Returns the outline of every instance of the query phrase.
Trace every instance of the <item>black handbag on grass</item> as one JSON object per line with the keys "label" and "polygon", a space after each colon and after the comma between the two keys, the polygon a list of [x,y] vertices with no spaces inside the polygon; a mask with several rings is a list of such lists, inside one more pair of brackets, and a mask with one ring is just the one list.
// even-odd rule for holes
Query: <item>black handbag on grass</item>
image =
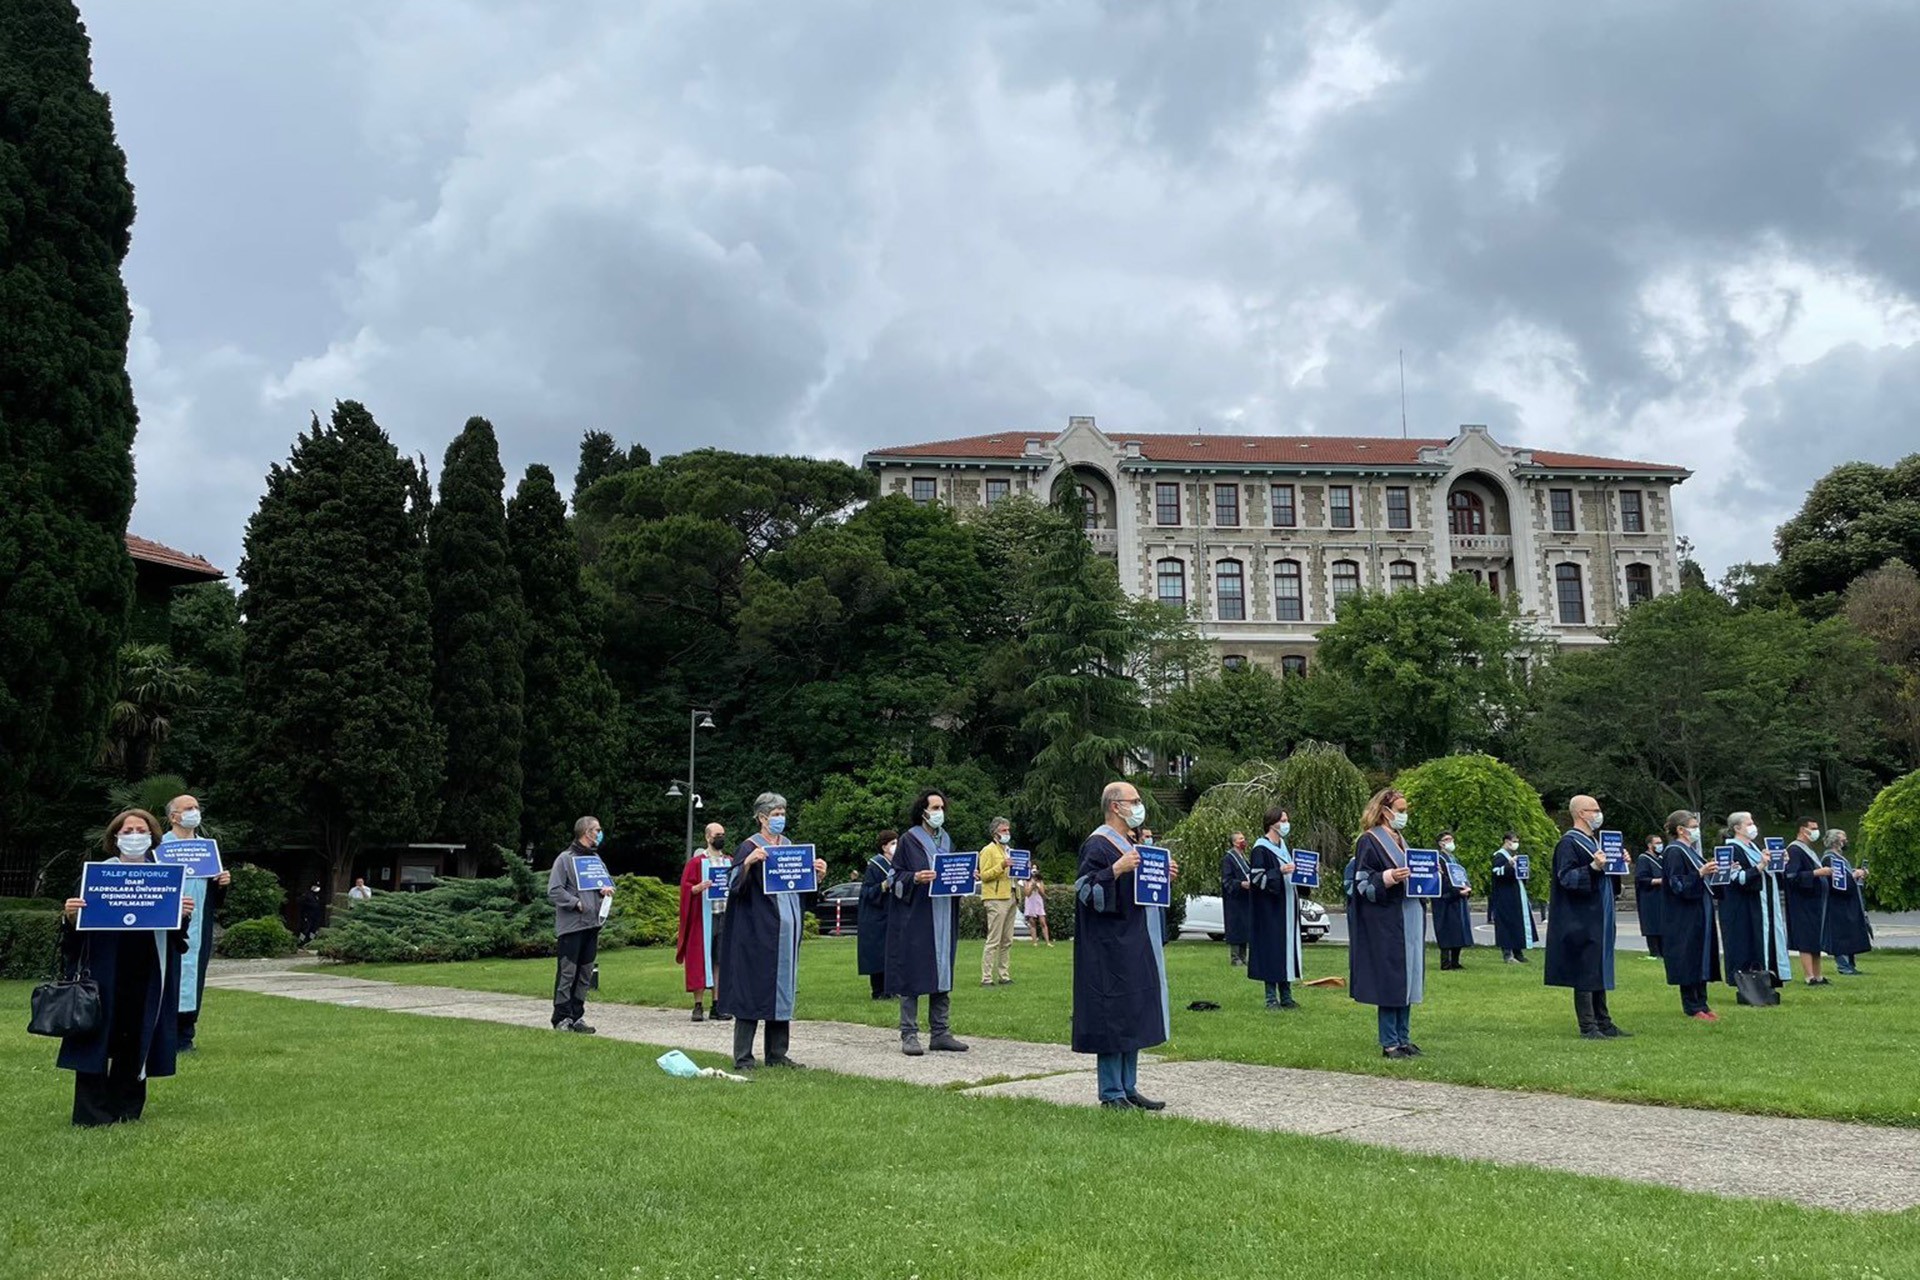
{"label": "black handbag on grass", "polygon": [[103,1013],[99,988],[88,971],[86,952],[84,947],[73,979],[59,979],[36,986],[31,993],[31,1014],[28,1030],[32,1034],[64,1039],[93,1032],[102,1024]]}
{"label": "black handbag on grass", "polygon": [[1774,1006],[1780,1004],[1780,997],[1772,974],[1765,970],[1749,969],[1736,972],[1735,981],[1738,1004],[1759,1007]]}

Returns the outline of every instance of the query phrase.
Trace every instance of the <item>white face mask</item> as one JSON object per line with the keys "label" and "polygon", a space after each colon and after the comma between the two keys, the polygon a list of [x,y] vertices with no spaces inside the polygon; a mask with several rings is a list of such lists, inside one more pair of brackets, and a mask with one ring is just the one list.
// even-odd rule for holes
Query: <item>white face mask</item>
{"label": "white face mask", "polygon": [[1407,824],[1409,814],[1404,811],[1399,811],[1392,814],[1390,820],[1392,829],[1397,831],[1403,829]]}
{"label": "white face mask", "polygon": [[896,845],[891,843],[884,847],[883,851],[886,857],[890,859],[894,856]]}
{"label": "white face mask", "polygon": [[1744,838],[1750,842],[1756,839],[1758,835],[1757,825],[1749,823],[1744,828]]}
{"label": "white face mask", "polygon": [[1595,810],[1589,820],[1589,827],[1597,831],[1604,823],[1604,815],[1602,811]]}
{"label": "white face mask", "polygon": [[926,812],[925,821],[930,828],[937,830],[943,828],[945,815],[943,809],[931,809]]}
{"label": "white face mask", "polygon": [[126,832],[116,836],[116,843],[121,859],[127,861],[140,861],[151,847],[152,840],[150,834]]}
{"label": "white face mask", "polygon": [[1454,852],[1455,844],[1453,840],[1446,840],[1439,843],[1439,851],[1446,854],[1450,854]]}
{"label": "white face mask", "polygon": [[1507,842],[1502,846],[1506,851],[1510,853],[1516,852],[1518,848],[1518,842]]}
{"label": "white face mask", "polygon": [[183,829],[192,830],[197,829],[201,822],[201,811],[197,808],[190,808],[181,812],[178,817],[178,823]]}
{"label": "white face mask", "polygon": [[1821,830],[1817,827],[1810,830],[1809,834],[1805,837],[1805,842],[1809,844],[1819,840],[1821,835]]}
{"label": "white face mask", "polygon": [[995,842],[1005,847],[1010,847],[1012,843],[1011,831],[1002,831],[995,836]]}
{"label": "white face mask", "polygon": [[1280,836],[1284,837],[1290,834],[1291,824],[1289,820],[1282,820],[1277,826],[1277,831]]}
{"label": "white face mask", "polygon": [[1131,807],[1128,814],[1128,826],[1135,828],[1140,827],[1144,822],[1146,815],[1146,810],[1144,804],[1140,802],[1134,802]]}

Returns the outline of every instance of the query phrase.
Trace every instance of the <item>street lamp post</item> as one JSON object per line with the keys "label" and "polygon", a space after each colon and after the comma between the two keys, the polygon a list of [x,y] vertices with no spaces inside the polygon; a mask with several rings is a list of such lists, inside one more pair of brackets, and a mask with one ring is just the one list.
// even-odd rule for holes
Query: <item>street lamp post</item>
{"label": "street lamp post", "polygon": [[696,849],[694,839],[694,815],[696,808],[704,807],[702,800],[695,790],[697,739],[697,730],[715,728],[711,710],[692,708],[689,714],[689,753],[686,778],[673,781],[666,794],[670,796],[680,796],[683,786],[686,797],[686,856],[691,859]]}

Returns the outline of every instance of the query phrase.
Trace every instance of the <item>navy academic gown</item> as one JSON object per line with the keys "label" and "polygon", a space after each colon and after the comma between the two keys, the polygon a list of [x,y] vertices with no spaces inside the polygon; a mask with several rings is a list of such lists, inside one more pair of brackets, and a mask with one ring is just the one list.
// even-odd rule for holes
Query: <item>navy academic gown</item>
{"label": "navy academic gown", "polygon": [[1350,997],[1357,1002],[1391,1008],[1423,1003],[1426,919],[1426,900],[1408,897],[1405,883],[1389,886],[1382,879],[1387,869],[1406,866],[1404,847],[1389,828],[1382,827],[1361,834],[1353,853],[1354,881],[1349,910]]}
{"label": "navy academic gown", "polygon": [[958,897],[933,897],[931,884],[916,883],[915,873],[934,869],[934,855],[952,852],[952,840],[944,830],[931,834],[918,825],[901,835],[895,848],[893,900],[888,909],[884,970],[889,994],[905,997],[952,991],[958,934]]}
{"label": "navy academic gown", "polygon": [[1279,847],[1263,836],[1252,848],[1249,861],[1253,886],[1248,909],[1248,948],[1246,969],[1248,978],[1264,982],[1289,983],[1302,979],[1296,892],[1288,874],[1280,871],[1281,864],[1293,861],[1283,842]]}
{"label": "navy academic gown", "polygon": [[760,847],[787,843],[783,838],[769,840],[757,834],[737,846],[730,874],[726,926],[722,934],[724,953],[713,1007],[719,1012],[746,1021],[787,1021],[793,1019],[797,993],[797,968],[805,901],[813,895],[766,893],[763,862],[747,868],[743,861]]}
{"label": "navy academic gown", "polygon": [[[1858,955],[1872,950],[1872,931],[1865,914],[1859,881],[1851,878],[1847,889],[1836,888],[1831,879],[1825,881],[1829,898],[1826,917],[1827,934],[1822,949],[1836,955]],[[1835,855],[1829,854],[1823,858],[1824,865],[1833,865]]]}
{"label": "navy academic gown", "polygon": [[1716,918],[1718,889],[1707,882],[1712,872],[1711,859],[1701,860],[1686,843],[1677,841],[1666,845],[1661,863],[1661,915],[1663,924],[1662,949],[1668,985],[1685,986],[1719,981],[1722,975]]}
{"label": "navy academic gown", "polygon": [[1075,890],[1076,907],[1073,966],[1072,1050],[1084,1054],[1117,1054],[1151,1048],[1165,1042],[1170,1036],[1170,1006],[1163,951],[1164,909],[1134,904],[1134,873],[1113,874],[1112,865],[1131,846],[1126,837],[1104,824],[1081,845]]}
{"label": "navy academic gown", "polygon": [[883,853],[874,853],[863,871],[857,932],[857,956],[858,972],[862,976],[885,972],[887,923],[892,894],[892,865]]}
{"label": "navy academic gown", "polygon": [[1252,891],[1241,887],[1242,883],[1251,881],[1251,866],[1248,859],[1229,847],[1222,856],[1220,873],[1221,877],[1225,940],[1232,945],[1247,945],[1250,937],[1250,900]]}
{"label": "navy academic gown", "polygon": [[1555,847],[1546,945],[1545,984],[1582,991],[1612,990],[1615,984],[1614,959],[1616,936],[1615,900],[1620,890],[1619,879],[1593,867],[1591,861],[1598,848],[1597,839],[1570,828]]}
{"label": "navy academic gown", "polygon": [[1786,948],[1785,924],[1780,918],[1778,896],[1764,871],[1764,853],[1736,840],[1731,883],[1722,887],[1720,915],[1723,934],[1723,955],[1726,981],[1731,985],[1740,971],[1755,970],[1771,973],[1777,986],[1792,978]]}
{"label": "navy academic gown", "polygon": [[1644,850],[1634,858],[1635,899],[1641,934],[1648,939],[1663,938],[1665,898],[1664,885],[1656,886],[1651,881],[1665,878],[1664,850],[1660,856]]}
{"label": "navy academic gown", "polygon": [[1475,946],[1470,908],[1471,887],[1455,889],[1447,868],[1462,866],[1455,856],[1443,854],[1443,878],[1441,895],[1433,904],[1433,929],[1436,946],[1445,949],[1465,949]]}
{"label": "navy academic gown", "polygon": [[1503,848],[1493,854],[1487,918],[1494,927],[1496,944],[1503,952],[1517,952],[1537,948],[1539,940],[1525,884],[1517,878],[1514,857]]}
{"label": "navy academic gown", "polygon": [[1830,895],[1824,879],[1813,873],[1822,865],[1818,855],[1797,840],[1789,844],[1784,870],[1779,879],[1784,890],[1788,949],[1805,953],[1818,953],[1824,949]]}
{"label": "navy academic gown", "polygon": [[108,1071],[111,1041],[118,1052],[134,1047],[143,1064],[142,1079],[175,1075],[182,957],[193,920],[174,931],[78,931],[63,921],[60,939],[64,977],[73,978],[84,954],[85,966],[99,989],[102,1017],[94,1032],[62,1039],[56,1060],[57,1068],[101,1075]]}

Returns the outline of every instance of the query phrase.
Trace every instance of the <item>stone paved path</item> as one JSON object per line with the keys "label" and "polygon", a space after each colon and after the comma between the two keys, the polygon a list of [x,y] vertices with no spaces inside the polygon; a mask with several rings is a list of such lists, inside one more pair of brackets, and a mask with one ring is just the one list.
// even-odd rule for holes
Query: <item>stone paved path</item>
{"label": "stone paved path", "polygon": [[[1785,1200],[1825,1209],[1892,1212],[1920,1206],[1920,1131],[1612,1102],[1431,1082],[1206,1061],[1157,1062],[1147,1055],[1142,1089],[1169,1102],[1168,1115],[1264,1130],[1325,1136],[1412,1152],[1620,1178],[1715,1194]],[[889,1030],[858,1024],[807,1020],[794,1026],[792,1052],[804,1064],[846,1074],[932,1086],[967,1086],[968,1096],[1035,1098],[1066,1105],[1092,1106],[1095,1092],[1089,1060],[1060,1046],[970,1037],[971,1053],[904,1058]],[[325,1003],[546,1028],[551,1006],[543,999],[450,988],[372,982],[311,967],[231,967],[221,964],[210,974],[209,986]],[[731,1024],[691,1023],[685,1011],[596,1002],[590,1017],[604,1038],[686,1049],[730,1053]]]}

